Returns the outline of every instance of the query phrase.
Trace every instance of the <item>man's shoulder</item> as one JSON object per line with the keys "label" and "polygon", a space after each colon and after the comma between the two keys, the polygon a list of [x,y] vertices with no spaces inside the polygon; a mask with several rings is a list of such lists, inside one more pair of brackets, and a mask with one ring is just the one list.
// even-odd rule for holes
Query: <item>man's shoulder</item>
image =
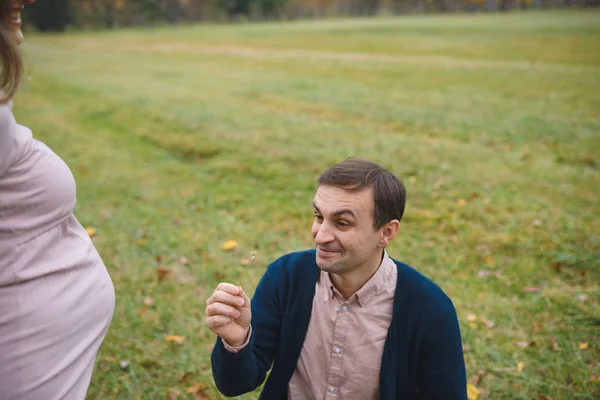
{"label": "man's shoulder", "polygon": [[286,276],[294,277],[303,272],[305,273],[312,270],[318,270],[318,266],[316,264],[316,253],[314,249],[307,249],[305,250],[293,251],[285,254],[279,257],[269,264],[266,274],[279,277]]}
{"label": "man's shoulder", "polygon": [[447,293],[431,278],[409,265],[396,259],[392,258],[398,269],[398,279],[396,295],[402,297],[401,300],[413,303],[417,309],[424,309],[435,310],[435,313],[455,313],[455,309],[452,301]]}

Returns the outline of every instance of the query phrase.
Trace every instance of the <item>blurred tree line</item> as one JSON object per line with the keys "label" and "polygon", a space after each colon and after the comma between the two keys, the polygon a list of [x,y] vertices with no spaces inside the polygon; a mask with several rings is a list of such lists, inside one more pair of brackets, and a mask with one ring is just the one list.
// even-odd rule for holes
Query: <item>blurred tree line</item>
{"label": "blurred tree line", "polygon": [[334,16],[372,16],[378,14],[393,14],[451,12],[484,12],[507,11],[518,9],[573,7],[600,7],[600,0],[43,0],[35,3],[26,9],[27,19],[40,31],[61,31],[70,26],[77,28],[110,28],[126,26],[203,21],[222,21],[323,18]]}

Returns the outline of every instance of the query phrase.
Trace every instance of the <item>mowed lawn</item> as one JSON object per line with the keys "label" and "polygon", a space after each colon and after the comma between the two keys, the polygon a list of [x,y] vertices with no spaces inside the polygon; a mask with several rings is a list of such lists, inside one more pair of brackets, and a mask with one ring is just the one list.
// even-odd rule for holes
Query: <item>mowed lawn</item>
{"label": "mowed lawn", "polygon": [[[209,357],[215,338],[204,324],[205,302],[220,281],[239,282],[248,253],[256,250],[258,258],[241,283],[251,294],[268,263],[286,252],[311,247],[312,200],[319,172],[351,155],[383,163],[404,180],[409,196],[399,238],[387,249],[392,256],[410,264],[437,282],[453,299],[460,319],[469,382],[480,390],[480,399],[595,399],[600,392],[600,12],[551,11],[482,15],[458,15],[231,25],[204,25],[29,36],[23,47],[28,65],[26,82],[15,103],[16,118],[68,162],[78,183],[77,216],[83,225],[97,230],[93,239],[115,283],[117,303],[113,324],[97,358],[89,399],[222,398],[213,386]],[[221,247],[226,240],[236,240],[236,247],[228,252]]]}

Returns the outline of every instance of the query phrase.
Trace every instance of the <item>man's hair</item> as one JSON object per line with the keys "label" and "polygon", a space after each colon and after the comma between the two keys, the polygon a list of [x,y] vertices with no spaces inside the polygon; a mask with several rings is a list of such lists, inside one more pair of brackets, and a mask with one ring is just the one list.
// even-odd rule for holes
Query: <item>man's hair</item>
{"label": "man's hair", "polygon": [[374,213],[374,228],[377,230],[393,219],[401,220],[405,209],[406,197],[406,190],[400,179],[378,164],[362,159],[351,157],[331,167],[322,173],[318,180],[319,185],[334,186],[352,192],[356,192],[369,188],[373,189],[375,206]]}
{"label": "man's hair", "polygon": [[0,93],[0,104],[5,103],[11,100],[17,91],[23,74],[23,64],[21,56],[16,43],[12,37],[9,29],[10,17],[13,5],[12,1],[6,0],[0,0],[0,89],[4,94]]}

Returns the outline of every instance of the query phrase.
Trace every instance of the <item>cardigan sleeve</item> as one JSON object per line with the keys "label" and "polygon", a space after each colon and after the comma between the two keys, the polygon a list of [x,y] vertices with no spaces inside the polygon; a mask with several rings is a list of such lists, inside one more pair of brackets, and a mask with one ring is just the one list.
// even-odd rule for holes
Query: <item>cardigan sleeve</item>
{"label": "cardigan sleeve", "polygon": [[416,389],[419,400],[467,400],[466,385],[466,373],[459,325],[455,309],[450,300],[446,299],[447,301],[442,313],[432,318],[427,328],[421,348],[418,365]]}
{"label": "cardigan sleeve", "polygon": [[252,330],[248,345],[236,353],[230,352],[225,349],[222,340],[218,338],[212,353],[212,371],[216,386],[221,393],[229,397],[237,396],[254,390],[262,384],[272,364],[279,341],[279,336],[281,329],[282,316],[280,309],[280,296],[281,268],[277,268],[277,264],[271,264],[261,279],[257,287],[251,303],[252,316],[251,323]]}

